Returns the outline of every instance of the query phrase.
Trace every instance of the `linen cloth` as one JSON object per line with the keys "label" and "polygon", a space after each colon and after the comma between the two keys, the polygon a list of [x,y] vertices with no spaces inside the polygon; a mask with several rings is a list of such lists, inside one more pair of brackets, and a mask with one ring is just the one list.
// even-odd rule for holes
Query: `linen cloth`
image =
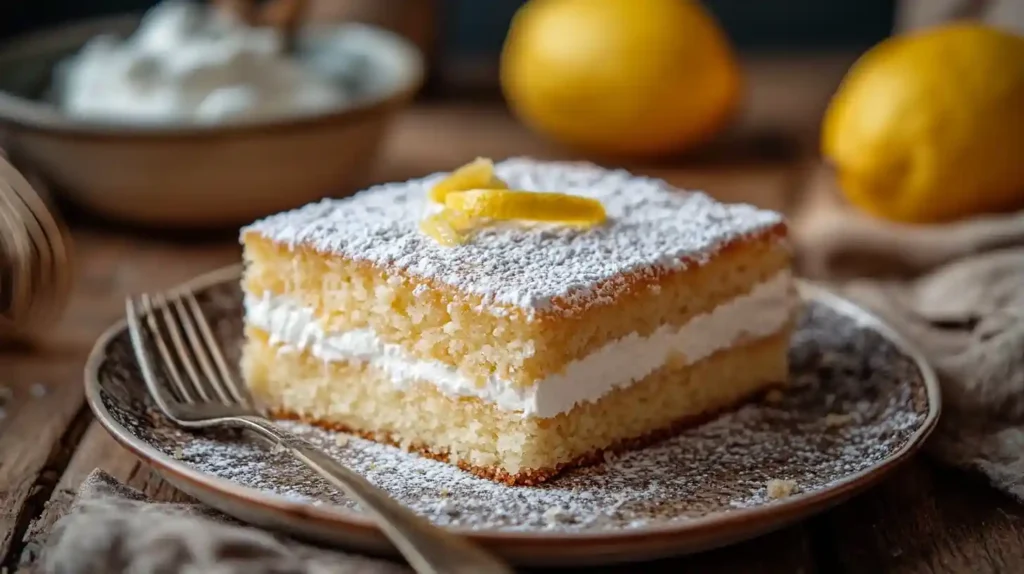
{"label": "linen cloth", "polygon": [[37,572],[48,574],[404,574],[412,571],[397,563],[313,547],[251,527],[242,525],[200,504],[154,502],[138,491],[122,484],[105,472],[98,470],[88,476],[66,516],[58,521],[48,539],[36,567]]}
{"label": "linen cloth", "polygon": [[938,427],[926,445],[926,452],[942,462],[983,474],[996,487],[1024,502],[1024,213],[990,215],[946,224],[917,226],[888,223],[864,215],[840,202],[830,173],[821,169],[804,209],[790,222],[800,271],[875,312],[920,349],[937,372],[942,386],[943,410]]}

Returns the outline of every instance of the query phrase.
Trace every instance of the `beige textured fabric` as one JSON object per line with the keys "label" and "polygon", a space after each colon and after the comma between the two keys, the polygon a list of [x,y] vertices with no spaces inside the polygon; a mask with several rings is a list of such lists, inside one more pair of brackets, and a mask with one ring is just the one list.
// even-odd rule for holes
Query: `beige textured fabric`
{"label": "beige textured fabric", "polygon": [[70,511],[55,526],[35,570],[45,574],[146,574],[169,573],[192,574],[395,574],[411,572],[404,567],[384,560],[367,558],[313,547],[238,524],[201,505],[156,503],[101,471],[94,471],[84,482]]}
{"label": "beige textured fabric", "polygon": [[937,430],[929,442],[927,452],[949,464],[983,473],[993,485],[1024,501],[1024,213],[997,215],[937,226],[901,226],[870,219],[845,207],[836,199],[827,174],[822,174],[815,193],[803,212],[793,219],[794,239],[802,272],[822,281],[885,318],[923,351],[941,378],[944,410]]}
{"label": "beige textured fabric", "polygon": [[896,30],[902,32],[922,29],[956,19],[972,18],[1019,33],[1024,33],[1024,3],[1019,0],[903,0],[897,5],[896,18]]}

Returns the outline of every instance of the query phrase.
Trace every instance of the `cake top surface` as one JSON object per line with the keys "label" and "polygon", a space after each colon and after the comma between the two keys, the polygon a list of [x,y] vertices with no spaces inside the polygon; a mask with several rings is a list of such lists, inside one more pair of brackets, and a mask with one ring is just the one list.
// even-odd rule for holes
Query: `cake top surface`
{"label": "cake top surface", "polygon": [[317,251],[386,267],[397,267],[409,275],[434,280],[483,297],[484,304],[510,305],[531,312],[552,309],[576,309],[614,295],[615,282],[626,274],[651,273],[701,263],[729,241],[766,231],[782,222],[781,214],[744,204],[723,204],[703,193],[679,190],[662,181],[580,162],[545,162],[515,157],[495,164],[495,173],[514,189],[571,193],[597,199],[603,203],[609,220],[588,230],[551,224],[500,222],[475,229],[467,243],[453,247],[442,246],[419,230],[419,222],[438,207],[428,199],[428,190],[446,174],[435,174],[406,182],[377,185],[346,199],[329,199],[262,219],[243,229],[241,234],[255,232],[276,243],[307,246]]}

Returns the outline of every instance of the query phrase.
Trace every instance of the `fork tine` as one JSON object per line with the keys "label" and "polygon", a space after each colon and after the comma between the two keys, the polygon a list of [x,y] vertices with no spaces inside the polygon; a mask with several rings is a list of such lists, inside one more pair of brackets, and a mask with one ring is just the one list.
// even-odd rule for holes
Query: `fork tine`
{"label": "fork tine", "polygon": [[156,299],[161,309],[165,327],[177,356],[187,378],[187,382],[191,384],[191,388],[203,402],[209,401],[210,397],[204,384],[196,369],[191,350],[186,345],[179,326],[179,319],[176,315],[172,300],[168,300],[163,294],[157,294]]}
{"label": "fork tine", "polygon": [[193,293],[189,292],[183,295],[198,326],[200,332],[206,344],[205,347],[209,352],[221,376],[220,379],[235,400],[244,405],[251,406],[252,401],[248,391],[240,386],[237,380],[228,369],[226,360],[198,302]]}
{"label": "fork tine", "polygon": [[185,385],[165,340],[156,317],[156,312],[151,297],[147,294],[142,294],[141,299],[145,319],[163,363],[182,402],[191,404],[195,401]]}
{"label": "fork tine", "polygon": [[217,395],[223,404],[230,405],[234,403],[233,398],[229,396],[219,375],[212,365],[210,357],[211,352],[206,340],[197,333],[195,313],[191,311],[191,305],[186,305],[184,300],[190,295],[184,294],[175,298],[174,303],[187,340],[193,354],[196,358],[204,375],[204,379]]}
{"label": "fork tine", "polygon": [[177,400],[163,385],[160,385],[156,376],[152,358],[147,348],[143,325],[140,320],[139,310],[134,299],[129,296],[126,300],[126,315],[130,339],[146,385],[150,394],[159,407],[165,414],[169,414],[170,409],[169,404]]}

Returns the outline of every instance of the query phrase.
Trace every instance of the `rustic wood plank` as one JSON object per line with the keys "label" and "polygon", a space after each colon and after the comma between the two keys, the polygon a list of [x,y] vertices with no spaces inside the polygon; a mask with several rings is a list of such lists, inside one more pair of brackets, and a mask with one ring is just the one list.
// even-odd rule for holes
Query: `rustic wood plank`
{"label": "rustic wood plank", "polygon": [[[589,574],[624,574],[637,572],[652,573],[677,573],[681,572],[697,574],[704,573],[755,574],[804,574],[816,571],[807,533],[803,527],[798,525],[743,543],[695,555],[641,563],[631,563],[589,568],[580,571]],[[530,569],[533,574],[553,574],[564,569]]]}
{"label": "rustic wood plank", "polygon": [[68,512],[80,486],[86,477],[96,469],[101,469],[128,485],[141,491],[159,501],[178,502],[188,502],[192,499],[165,482],[146,465],[119,445],[98,422],[93,420],[63,473],[50,499],[41,513],[31,524],[24,537],[24,546],[27,555],[23,557],[24,562],[33,559],[45,542],[53,525]]}
{"label": "rustic wood plank", "polygon": [[185,281],[198,274],[240,261],[240,248],[234,238],[198,243],[187,243],[125,235],[115,235],[89,230],[77,230],[73,235],[75,252],[76,280],[72,299],[59,327],[49,331],[43,343],[49,348],[68,349],[74,351],[89,350],[101,332],[123,315],[125,296],[141,292],[165,289]]}
{"label": "rustic wood plank", "polygon": [[691,573],[767,574],[804,574],[816,571],[808,536],[803,526],[797,525],[744,543],[688,557],[669,559],[642,565],[623,565],[595,571],[611,574],[624,574],[638,571],[672,573],[682,572]]}
{"label": "rustic wood plank", "polygon": [[832,95],[859,53],[832,53],[809,54],[798,57],[779,55],[756,56],[743,61],[747,85],[742,115],[738,122],[740,129],[758,133],[782,132],[797,143],[801,156],[817,155],[821,120]]}
{"label": "rustic wood plank", "polygon": [[74,293],[62,321],[29,347],[19,347],[0,355],[0,385],[13,393],[2,407],[5,414],[0,423],[0,564],[11,565],[16,561],[22,534],[48,498],[83,431],[88,418],[83,406],[82,365],[96,337],[122,314],[124,296],[129,293],[170,287],[194,275],[238,260],[238,246],[234,243],[182,245],[164,241],[142,240],[128,236],[116,237],[86,231],[74,234],[77,275]]}
{"label": "rustic wood plank", "polygon": [[37,548],[42,545],[54,523],[66,514],[83,480],[96,468],[102,468],[113,475],[127,480],[138,472],[139,462],[129,453],[120,447],[108,433],[95,420],[90,425],[60,479],[50,499],[42,512],[31,524],[24,538],[26,548]]}
{"label": "rustic wood plank", "polygon": [[987,573],[1024,572],[1024,506],[984,484],[981,479],[917,458],[883,484],[816,521],[811,527],[824,533],[826,544],[833,545],[835,563],[821,566],[831,572],[884,572],[898,574],[928,574],[941,572],[982,574]]}
{"label": "rustic wood plank", "polygon": [[18,538],[32,516],[46,500],[84,427],[73,423],[82,411],[81,357],[21,356],[0,354],[0,386],[10,395],[2,408],[5,414],[0,423],[0,564],[9,565],[14,559]]}

